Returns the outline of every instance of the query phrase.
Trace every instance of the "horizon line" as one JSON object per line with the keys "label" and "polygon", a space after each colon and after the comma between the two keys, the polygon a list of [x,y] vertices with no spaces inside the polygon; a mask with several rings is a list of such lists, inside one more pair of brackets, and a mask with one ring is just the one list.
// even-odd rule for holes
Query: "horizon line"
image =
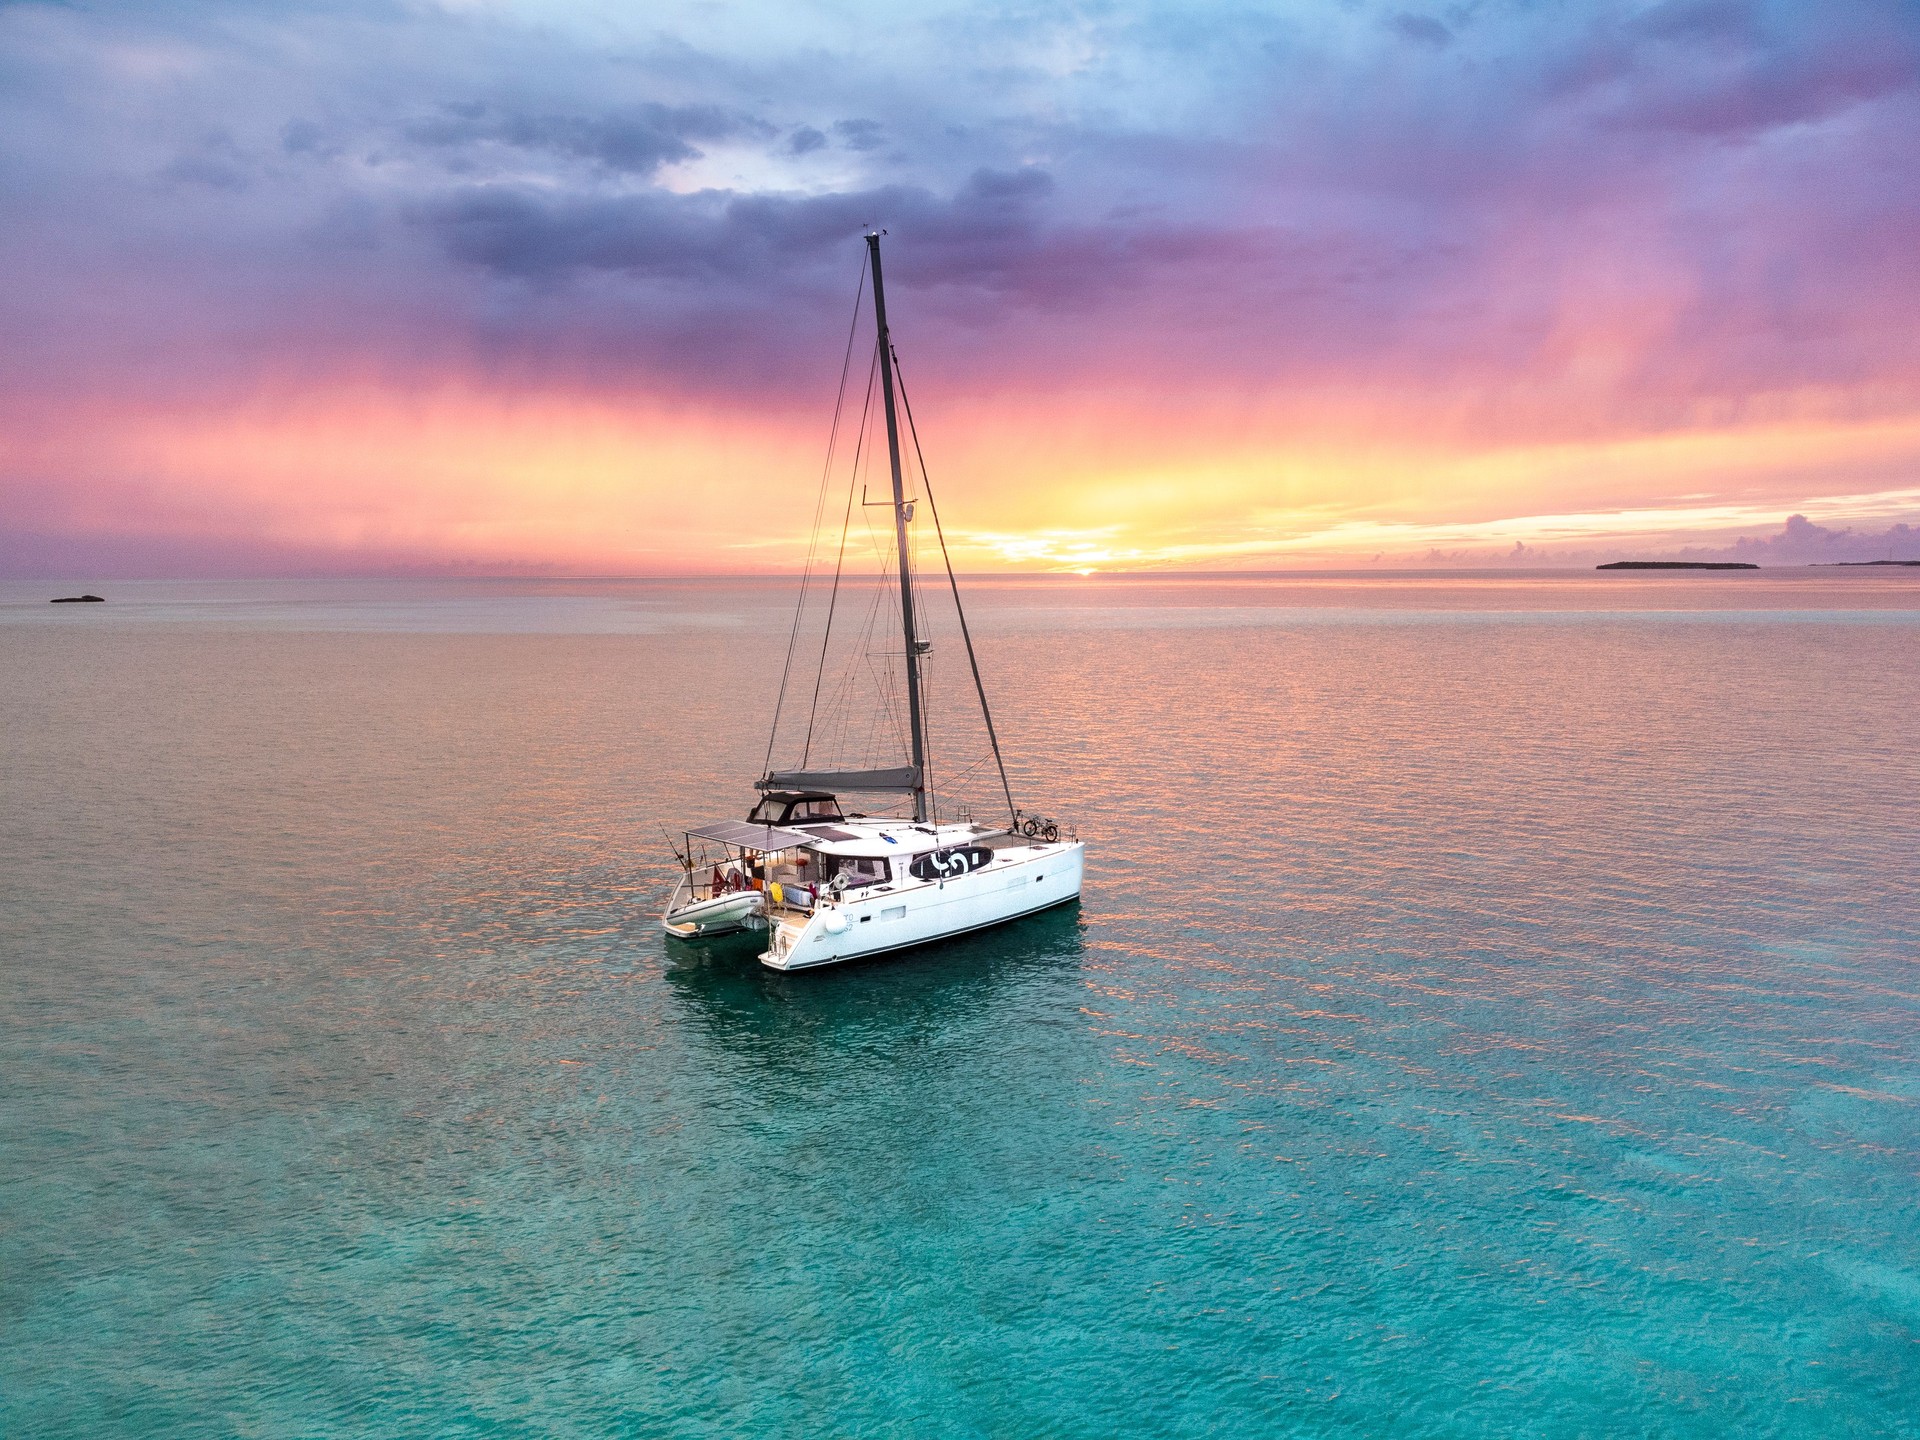
{"label": "horizon line", "polygon": [[[189,573],[125,575],[88,581],[95,584],[190,582],[209,583],[399,581],[449,581],[505,583],[621,583],[792,582],[816,577],[821,571],[715,571],[647,573],[554,573],[499,571],[464,572],[395,570],[391,571],[295,572],[214,575]],[[1180,578],[1221,580],[1360,575],[1464,576],[1597,573],[1618,562],[1568,564],[1492,565],[1435,564],[1423,565],[1363,565],[1225,570],[1170,568],[955,571],[956,578],[971,580],[1025,580],[1072,581],[1119,579],[1162,580]],[[1748,562],[1754,570],[1779,571],[1825,568],[1881,569],[1920,566],[1920,557],[1905,560]],[[0,584],[19,586],[65,583],[67,576],[0,576]],[[891,574],[843,575],[841,583],[897,583]],[[1693,568],[1686,563],[1662,562],[1662,570],[1630,573],[1666,573]],[[1702,563],[1698,568],[1722,574],[1743,573]]]}

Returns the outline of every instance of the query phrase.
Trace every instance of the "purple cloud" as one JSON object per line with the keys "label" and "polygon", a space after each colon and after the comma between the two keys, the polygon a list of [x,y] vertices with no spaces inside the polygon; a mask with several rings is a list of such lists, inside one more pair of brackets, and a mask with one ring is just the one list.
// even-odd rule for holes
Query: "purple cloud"
{"label": "purple cloud", "polygon": [[[1167,6],[1104,11],[1079,62],[1055,73],[1073,31],[1036,16],[984,15],[959,30],[904,25],[884,64],[827,32],[789,41],[707,36],[693,11],[621,46],[554,24],[323,3],[288,11],[236,3],[66,11],[34,6],[0,9],[0,165],[10,185],[0,376],[19,394],[78,385],[205,392],[276,367],[402,374],[449,363],[576,383],[685,385],[800,376],[843,302],[863,223],[892,228],[903,313],[965,330],[944,348],[985,375],[1091,366],[1149,384],[1171,375],[1239,386],[1429,386],[1450,375],[1494,416],[1523,417],[1513,394],[1556,378],[1588,388],[1585,424],[1614,411],[1658,423],[1807,386],[1874,385],[1895,398],[1920,387],[1920,294],[1910,258],[1920,250],[1920,17],[1908,4],[1863,1],[1811,8],[1712,3],[1393,13],[1365,20]],[[1596,375],[1579,328],[1658,302],[1630,357]],[[164,78],[111,71],[114,55],[153,52],[181,60]],[[1569,403],[1553,395],[1538,407],[1546,425]],[[946,78],[935,90],[912,79],[931,64]]]}
{"label": "purple cloud", "polygon": [[437,114],[403,125],[403,136],[414,144],[457,151],[490,145],[589,162],[619,174],[647,176],[669,163],[696,158],[701,154],[693,142],[730,139],[744,134],[764,140],[773,133],[772,127],[757,118],[710,105],[667,106],[653,102],[596,114],[513,113],[482,101],[443,105]]}
{"label": "purple cloud", "polygon": [[1790,515],[1778,534],[1762,537],[1742,537],[1729,546],[1716,549],[1689,548],[1680,552],[1682,558],[1742,561],[1763,564],[1861,563],[1887,559],[1920,560],[1920,528],[1899,522],[1882,531],[1857,532],[1851,528],[1833,529],[1812,522],[1802,515]]}

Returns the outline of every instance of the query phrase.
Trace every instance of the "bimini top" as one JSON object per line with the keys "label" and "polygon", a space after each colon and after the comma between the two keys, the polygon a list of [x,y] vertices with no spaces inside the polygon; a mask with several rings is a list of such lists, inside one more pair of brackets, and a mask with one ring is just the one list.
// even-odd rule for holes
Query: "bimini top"
{"label": "bimini top", "polygon": [[691,837],[758,852],[770,852],[792,848],[809,843],[814,838],[805,833],[772,825],[738,821],[716,821],[700,827],[690,827],[684,833]]}

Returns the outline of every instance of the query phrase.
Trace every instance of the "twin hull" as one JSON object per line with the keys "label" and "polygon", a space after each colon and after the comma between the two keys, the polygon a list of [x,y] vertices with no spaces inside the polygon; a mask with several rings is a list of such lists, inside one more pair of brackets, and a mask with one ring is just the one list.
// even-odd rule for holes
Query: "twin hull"
{"label": "twin hull", "polygon": [[1017,860],[1003,850],[997,862],[981,870],[942,881],[877,886],[849,893],[837,901],[823,899],[809,915],[781,915],[769,929],[769,949],[759,957],[769,967],[785,971],[810,968],[931,942],[1017,918],[1078,897],[1083,884],[1083,845],[1077,840],[1027,847]]}

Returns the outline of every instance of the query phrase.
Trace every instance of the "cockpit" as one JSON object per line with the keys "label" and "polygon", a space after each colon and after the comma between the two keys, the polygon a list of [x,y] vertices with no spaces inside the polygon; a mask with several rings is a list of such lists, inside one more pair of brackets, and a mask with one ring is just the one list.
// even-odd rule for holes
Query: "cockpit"
{"label": "cockpit", "polygon": [[751,810],[747,818],[750,823],[780,825],[840,821],[845,819],[834,795],[826,792],[770,791]]}

